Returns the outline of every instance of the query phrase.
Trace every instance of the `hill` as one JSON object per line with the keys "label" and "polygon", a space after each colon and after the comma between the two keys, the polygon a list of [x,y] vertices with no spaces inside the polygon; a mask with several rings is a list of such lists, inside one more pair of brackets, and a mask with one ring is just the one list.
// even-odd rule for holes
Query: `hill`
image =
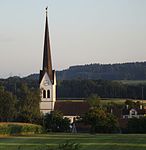
{"label": "hill", "polygon": [[134,62],[132,63],[114,64],[92,64],[84,65],[72,66],[65,70],[61,71],[57,71],[57,79],[60,80],[64,80],[81,79],[89,79],[96,80],[100,79],[107,80],[145,80],[146,78],[146,62]]}
{"label": "hill", "polygon": [[[94,64],[79,66],[73,66],[68,69],[61,71],[57,71],[57,98],[86,98],[90,96],[91,94],[95,94],[101,97],[102,98],[123,98],[138,99],[142,99],[142,98],[146,99],[146,62],[136,62],[136,63],[114,64],[113,65],[107,64],[109,65]],[[39,85],[39,74],[33,74],[23,78],[17,77],[11,77],[7,79],[0,79],[0,86],[3,86],[6,90],[11,92],[15,95],[19,96],[19,92],[21,88],[23,85],[27,85],[30,89],[38,89]]]}
{"label": "hill", "polygon": [[[89,80],[100,80],[98,79],[107,80],[146,80],[146,62],[133,62],[131,63],[113,64],[90,64],[82,65],[72,66],[67,69],[61,71],[57,71],[57,80],[74,80],[78,79],[85,80],[91,79]],[[37,74],[33,74],[26,77],[24,78],[26,79],[30,79],[39,80],[39,75]]]}

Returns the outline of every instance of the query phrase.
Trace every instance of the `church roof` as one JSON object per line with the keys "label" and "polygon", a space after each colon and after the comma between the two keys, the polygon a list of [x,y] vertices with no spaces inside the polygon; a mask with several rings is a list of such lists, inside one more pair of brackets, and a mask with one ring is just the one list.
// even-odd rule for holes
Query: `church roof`
{"label": "church roof", "polygon": [[72,102],[66,101],[56,101],[55,104],[54,110],[56,110],[62,112],[64,116],[81,116],[86,113],[89,109],[89,107],[90,107],[88,103],[83,101],[84,102],[74,102],[70,101]]}
{"label": "church roof", "polygon": [[50,40],[49,35],[49,31],[48,22],[47,7],[46,10],[46,18],[45,31],[44,42],[44,46],[43,61],[43,67],[41,72],[40,73],[40,83],[45,72],[47,72],[50,79],[53,84],[53,75],[52,66],[51,53]]}

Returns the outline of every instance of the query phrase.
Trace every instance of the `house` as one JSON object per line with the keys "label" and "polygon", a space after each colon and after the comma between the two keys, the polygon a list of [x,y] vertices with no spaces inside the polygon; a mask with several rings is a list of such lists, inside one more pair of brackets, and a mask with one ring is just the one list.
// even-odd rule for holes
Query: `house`
{"label": "house", "polygon": [[122,115],[123,119],[135,118],[133,117],[137,118],[144,117],[146,112],[146,111],[142,105],[141,104],[139,108],[128,108],[130,107],[126,106],[127,107],[122,110]]}
{"label": "house", "polygon": [[80,117],[84,115],[89,109],[89,107],[90,107],[88,103],[84,101],[75,102],[69,101],[58,101],[58,99],[55,103],[54,111],[55,109],[55,111],[59,111],[63,113],[63,116],[70,119],[71,123],[78,117]]}

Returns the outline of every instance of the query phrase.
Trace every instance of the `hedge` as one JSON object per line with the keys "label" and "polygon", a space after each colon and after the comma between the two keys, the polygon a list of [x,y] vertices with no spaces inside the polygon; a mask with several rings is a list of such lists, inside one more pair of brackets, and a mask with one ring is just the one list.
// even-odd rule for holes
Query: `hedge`
{"label": "hedge", "polygon": [[0,135],[23,135],[34,134],[38,134],[43,133],[43,127],[39,125],[32,124],[26,123],[0,123]]}

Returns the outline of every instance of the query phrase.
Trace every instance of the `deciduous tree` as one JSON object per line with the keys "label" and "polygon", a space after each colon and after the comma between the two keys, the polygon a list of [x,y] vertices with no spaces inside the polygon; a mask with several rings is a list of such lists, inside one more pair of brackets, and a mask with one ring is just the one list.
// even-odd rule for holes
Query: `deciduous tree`
{"label": "deciduous tree", "polygon": [[107,112],[103,109],[95,107],[93,108],[92,108],[85,114],[83,118],[83,122],[85,122],[87,124],[91,125],[91,132],[94,133],[110,133],[117,132],[118,128],[118,123],[116,117],[115,117],[111,114]]}
{"label": "deciduous tree", "polygon": [[0,87],[0,121],[5,121],[5,122],[9,121],[13,121],[16,116],[16,106],[15,108],[16,104],[16,99],[15,95],[14,97],[12,93],[5,91],[3,87]]}
{"label": "deciduous tree", "polygon": [[70,120],[68,118],[64,118],[62,113],[58,111],[52,111],[51,113],[47,113],[44,117],[44,125],[47,131],[60,132],[68,131],[69,130]]}

